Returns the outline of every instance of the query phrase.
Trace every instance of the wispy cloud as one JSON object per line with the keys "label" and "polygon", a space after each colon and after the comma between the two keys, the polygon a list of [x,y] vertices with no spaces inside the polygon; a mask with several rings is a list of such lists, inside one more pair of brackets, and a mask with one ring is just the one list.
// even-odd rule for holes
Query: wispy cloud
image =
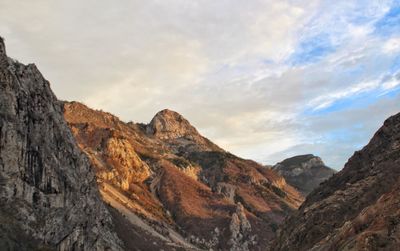
{"label": "wispy cloud", "polygon": [[393,53],[400,53],[400,37],[394,37],[396,38],[392,38],[385,42],[383,46],[383,52],[386,53],[390,54]]}

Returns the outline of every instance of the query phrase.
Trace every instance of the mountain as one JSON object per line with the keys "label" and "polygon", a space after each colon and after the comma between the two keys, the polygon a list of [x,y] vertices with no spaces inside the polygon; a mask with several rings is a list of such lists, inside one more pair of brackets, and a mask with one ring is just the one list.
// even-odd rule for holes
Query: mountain
{"label": "mountain", "polygon": [[386,120],[383,125],[375,134],[367,146],[353,155],[346,164],[343,170],[336,174],[312,192],[296,213],[288,219],[281,229],[272,250],[380,250],[399,250],[400,242],[400,113]]}
{"label": "mountain", "polygon": [[305,196],[306,196],[315,188],[319,186],[319,184],[331,177],[336,171],[326,166],[320,157],[315,156],[311,154],[301,155],[292,157],[284,160],[278,163],[271,168],[286,179],[285,180],[299,191]]}
{"label": "mountain", "polygon": [[[264,250],[275,235],[276,230],[287,215],[295,210],[304,198],[280,176],[273,171],[253,161],[242,159],[225,151],[200,134],[182,115],[167,109],[157,113],[149,124],[126,123],[111,114],[91,109],[80,103],[67,101],[64,106],[64,115],[80,147],[89,157],[95,168],[97,178],[103,198],[109,204],[116,223],[120,219],[126,220],[116,229],[128,249],[138,248],[144,250],[168,250],[174,248],[188,249],[239,250]],[[132,239],[142,239],[146,246],[138,247],[138,243],[131,243]]]}
{"label": "mountain", "polygon": [[122,250],[122,243],[113,230],[112,219],[101,199],[98,190],[94,173],[88,159],[77,146],[74,138],[63,117],[63,107],[52,92],[48,83],[34,64],[24,65],[7,57],[3,39],[0,37],[0,250]]}

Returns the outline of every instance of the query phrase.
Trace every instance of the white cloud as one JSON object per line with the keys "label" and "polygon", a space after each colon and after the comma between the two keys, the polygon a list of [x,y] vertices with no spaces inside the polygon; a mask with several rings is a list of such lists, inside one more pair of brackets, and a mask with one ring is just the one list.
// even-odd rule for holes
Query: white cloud
{"label": "white cloud", "polygon": [[379,86],[379,82],[375,81],[371,81],[367,82],[363,82],[358,84],[353,85],[346,89],[337,91],[338,92],[327,94],[329,95],[320,96],[311,101],[309,104],[310,107],[313,107],[314,110],[318,110],[329,107],[330,105],[339,100],[351,97],[351,96],[370,91],[375,89]]}
{"label": "white cloud", "polygon": [[397,38],[392,38],[387,41],[383,44],[383,48],[382,48],[384,53],[400,53],[400,37],[395,37]]}

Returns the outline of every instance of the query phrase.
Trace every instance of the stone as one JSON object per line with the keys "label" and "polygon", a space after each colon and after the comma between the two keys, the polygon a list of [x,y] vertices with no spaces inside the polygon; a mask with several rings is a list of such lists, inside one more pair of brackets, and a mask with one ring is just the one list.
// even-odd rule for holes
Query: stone
{"label": "stone", "polygon": [[[280,176],[273,171],[251,160],[245,160],[225,151],[203,136],[179,113],[169,110],[162,110],[155,115],[149,124],[129,122],[125,123],[113,115],[102,111],[97,111],[77,102],[64,102],[64,115],[80,147],[89,157],[94,166],[103,197],[107,201],[113,198],[123,202],[119,212],[137,215],[155,231],[177,246],[182,246],[173,235],[166,236],[162,233],[178,228],[181,236],[194,236],[187,238],[191,244],[201,249],[226,250],[232,247],[228,242],[232,235],[230,228],[233,214],[237,211],[237,202],[241,203],[243,211],[252,212],[249,218],[242,213],[237,214],[241,229],[233,240],[237,248],[246,246],[255,250],[262,250],[275,236],[276,226],[284,220],[285,216],[296,209],[304,198]],[[127,226],[126,233],[130,227],[138,227],[135,222]],[[141,239],[141,236],[131,237],[124,240],[128,242],[133,238]],[[256,246],[253,237],[258,236]],[[253,226],[248,228],[246,222]],[[165,243],[165,239],[158,242]],[[216,227],[220,232],[215,232]]]}
{"label": "stone", "polygon": [[250,246],[256,244],[252,242],[255,236],[251,236],[251,225],[246,216],[244,206],[239,202],[237,205],[236,212],[232,214],[232,219],[230,225],[231,237],[228,243],[231,245],[230,250],[233,251],[248,251]]}
{"label": "stone", "polygon": [[342,170],[324,182],[315,190],[311,192],[298,211],[288,218],[284,225],[280,228],[278,236],[273,245],[272,250],[315,250],[397,250],[400,245],[400,214],[399,207],[400,203],[400,151],[399,147],[400,139],[400,113],[387,119],[370,141],[362,150],[355,152]]}
{"label": "stone", "polygon": [[331,177],[336,171],[326,166],[320,157],[315,156],[311,154],[301,155],[292,157],[284,160],[278,163],[271,168],[286,179],[284,180],[287,182],[298,190],[305,196],[306,196],[313,190],[317,187],[324,181]]}
{"label": "stone", "polygon": [[121,242],[113,231],[111,218],[100,197],[91,165],[87,157],[82,153],[64,119],[62,105],[51,91],[49,83],[43,77],[35,65],[24,65],[8,58],[6,54],[3,39],[0,39],[0,73],[2,77],[0,83],[0,221],[1,230],[0,241],[0,250],[29,250],[43,248],[53,250],[122,250]]}

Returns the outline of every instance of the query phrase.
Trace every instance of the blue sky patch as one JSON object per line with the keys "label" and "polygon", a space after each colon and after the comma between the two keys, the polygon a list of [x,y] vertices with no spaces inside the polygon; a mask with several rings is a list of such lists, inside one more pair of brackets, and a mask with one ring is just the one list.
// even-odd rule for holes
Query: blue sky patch
{"label": "blue sky patch", "polygon": [[375,25],[375,33],[381,36],[385,37],[389,37],[393,35],[394,34],[400,34],[400,2],[396,1],[392,7],[385,16],[378,21]]}
{"label": "blue sky patch", "polygon": [[379,101],[380,99],[396,97],[400,92],[400,87],[396,87],[385,92],[379,90],[375,90],[364,93],[362,93],[345,98],[336,101],[327,107],[322,109],[314,110],[314,108],[307,109],[304,113],[306,115],[323,116],[335,112],[343,110],[359,108],[367,107],[368,106]]}
{"label": "blue sky patch", "polygon": [[293,65],[299,65],[313,63],[317,62],[325,56],[335,51],[335,47],[332,45],[328,34],[319,34],[319,35],[312,37],[300,42],[300,43],[294,54],[290,57],[289,62]]}

